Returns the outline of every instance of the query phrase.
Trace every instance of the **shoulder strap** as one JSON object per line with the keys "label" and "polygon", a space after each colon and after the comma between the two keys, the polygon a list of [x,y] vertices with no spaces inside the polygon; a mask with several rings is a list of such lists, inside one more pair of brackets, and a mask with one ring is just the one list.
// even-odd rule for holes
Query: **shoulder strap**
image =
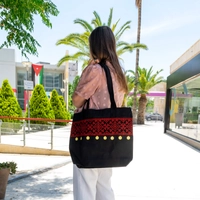
{"label": "shoulder strap", "polygon": [[114,99],[113,85],[112,80],[112,79],[109,68],[108,67],[105,63],[106,62],[101,62],[99,63],[104,70],[106,75],[107,83],[107,85],[110,97],[111,107],[112,108],[116,108],[116,103]]}

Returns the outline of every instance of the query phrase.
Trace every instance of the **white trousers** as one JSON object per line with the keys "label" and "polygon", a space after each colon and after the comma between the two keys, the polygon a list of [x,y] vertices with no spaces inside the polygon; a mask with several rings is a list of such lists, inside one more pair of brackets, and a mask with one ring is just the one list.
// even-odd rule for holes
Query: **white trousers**
{"label": "white trousers", "polygon": [[114,194],[111,185],[112,168],[95,168],[91,169],[79,168],[75,165],[73,167],[73,188],[74,200],[114,200]]}

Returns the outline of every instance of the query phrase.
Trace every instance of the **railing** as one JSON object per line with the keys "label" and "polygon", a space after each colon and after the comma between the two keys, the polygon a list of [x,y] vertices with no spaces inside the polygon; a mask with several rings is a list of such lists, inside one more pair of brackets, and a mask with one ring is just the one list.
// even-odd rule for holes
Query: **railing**
{"label": "railing", "polygon": [[[69,151],[69,140],[71,124],[72,120],[68,120],[56,119],[56,120],[41,118],[28,118],[14,117],[0,116],[0,144],[6,144],[22,146],[31,147],[42,148],[54,150],[58,150]],[[18,120],[20,121],[16,123],[12,122],[2,122],[1,118],[2,119],[13,119]],[[34,124],[33,121],[42,121],[46,124]],[[54,123],[59,122],[66,123],[66,125],[57,125]],[[28,120],[30,120],[30,127],[28,127]]]}

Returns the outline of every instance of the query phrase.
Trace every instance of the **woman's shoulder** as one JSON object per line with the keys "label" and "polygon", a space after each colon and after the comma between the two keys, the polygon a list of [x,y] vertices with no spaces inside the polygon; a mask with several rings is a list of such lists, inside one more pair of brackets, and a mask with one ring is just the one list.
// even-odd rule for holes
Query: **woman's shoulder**
{"label": "woman's shoulder", "polygon": [[98,73],[96,74],[102,73],[102,67],[98,64],[92,64],[88,65],[84,70],[83,73]]}

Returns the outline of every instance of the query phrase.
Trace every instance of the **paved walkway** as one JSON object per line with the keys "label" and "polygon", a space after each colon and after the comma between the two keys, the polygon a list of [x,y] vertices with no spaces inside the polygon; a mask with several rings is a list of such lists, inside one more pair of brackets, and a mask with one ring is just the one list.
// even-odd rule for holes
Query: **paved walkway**
{"label": "paved walkway", "polygon": [[[117,200],[200,200],[200,188],[199,184],[200,176],[200,152],[167,135],[163,134],[163,123],[159,122],[148,122],[148,124],[140,126],[138,125],[134,126],[134,160],[125,168],[117,168],[113,169],[113,175],[112,184],[115,194]],[[3,160],[12,160],[18,162],[18,175],[10,176],[6,196],[6,200],[51,200],[56,199],[61,200],[72,200],[72,165],[70,157],[50,156],[40,156],[18,155],[0,154],[0,162]]]}

